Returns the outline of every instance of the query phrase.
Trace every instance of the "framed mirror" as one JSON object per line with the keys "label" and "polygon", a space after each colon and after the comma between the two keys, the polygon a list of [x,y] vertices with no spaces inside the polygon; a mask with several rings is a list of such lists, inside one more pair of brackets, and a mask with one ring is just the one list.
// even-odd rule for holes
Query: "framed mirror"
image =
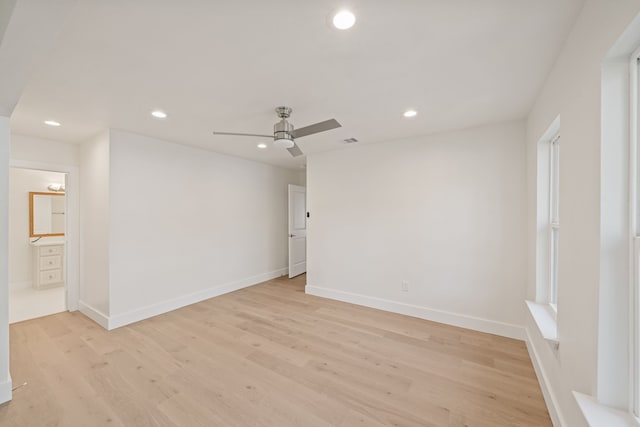
{"label": "framed mirror", "polygon": [[64,236],[65,222],[65,193],[36,192],[29,192],[29,237]]}

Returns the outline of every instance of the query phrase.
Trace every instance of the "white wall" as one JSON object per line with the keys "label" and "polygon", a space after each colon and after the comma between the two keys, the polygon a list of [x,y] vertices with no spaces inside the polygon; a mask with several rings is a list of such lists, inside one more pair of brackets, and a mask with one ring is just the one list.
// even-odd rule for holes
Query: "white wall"
{"label": "white wall", "polygon": [[[607,148],[601,145],[601,81],[603,74],[601,67],[608,51],[640,9],[640,2],[628,0],[612,2],[604,0],[587,0],[583,9],[527,121],[528,161],[528,243],[529,247],[528,270],[528,295],[531,299],[536,293],[535,247],[536,243],[536,164],[538,160],[537,142],[556,116],[561,116],[560,231],[558,309],[558,335],[560,343],[557,355],[553,353],[540,335],[533,320],[527,316],[527,325],[534,362],[540,369],[543,388],[552,399],[551,406],[558,411],[558,423],[571,427],[586,425],[570,391],[574,390],[594,396],[598,395],[598,369],[605,369],[598,359],[598,337],[599,317],[607,314],[602,310],[599,291],[605,288],[626,286],[626,283],[600,282],[603,244],[608,244],[606,230],[616,233],[624,232],[624,226],[608,227],[603,221],[622,221],[616,215],[601,209],[608,198],[601,191],[601,185],[620,184],[619,178],[603,179],[600,167],[609,168],[612,157],[620,157],[618,151],[609,158],[603,158],[600,151]],[[618,383],[617,387],[626,395],[626,385]],[[612,196],[617,204],[620,198],[618,189]],[[607,246],[607,251],[618,251],[613,247]],[[626,310],[626,306],[621,306],[618,311]],[[624,169],[624,163],[617,168]]]}
{"label": "white wall", "polygon": [[[48,185],[52,183],[65,183],[65,175],[61,173],[17,168],[11,168],[9,182],[9,286],[31,286],[33,269],[32,262],[32,248],[29,242],[29,192],[49,192]],[[41,239],[49,239],[47,236]]]}
{"label": "white wall", "polygon": [[98,314],[108,315],[109,311],[109,215],[110,207],[109,188],[110,170],[109,157],[110,153],[109,138],[109,133],[105,132],[92,140],[82,144],[80,148],[80,158],[81,162],[80,175],[80,266],[80,310],[86,312],[83,308],[98,312]]}
{"label": "white wall", "polygon": [[78,166],[80,163],[80,156],[79,145],[61,142],[40,138],[17,134],[11,134],[11,160],[16,161],[25,161],[46,163],[50,165]]}
{"label": "white wall", "polygon": [[287,183],[299,184],[301,173],[112,129],[108,135],[82,146],[82,180],[83,302],[88,310],[82,310],[109,328],[116,327],[287,273]]}
{"label": "white wall", "polygon": [[[311,155],[308,160],[308,209],[311,215],[308,227],[308,292],[370,305],[511,336],[522,337],[525,272],[525,165],[524,124],[520,122],[508,123]],[[401,281],[409,281],[409,292],[401,292]]]}

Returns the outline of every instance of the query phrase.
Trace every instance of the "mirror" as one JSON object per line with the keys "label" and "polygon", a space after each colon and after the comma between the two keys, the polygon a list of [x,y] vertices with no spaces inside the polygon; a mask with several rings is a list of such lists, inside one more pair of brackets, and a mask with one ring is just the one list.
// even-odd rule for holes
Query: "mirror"
{"label": "mirror", "polygon": [[30,192],[29,210],[30,236],[31,237],[64,236],[65,220],[65,193]]}

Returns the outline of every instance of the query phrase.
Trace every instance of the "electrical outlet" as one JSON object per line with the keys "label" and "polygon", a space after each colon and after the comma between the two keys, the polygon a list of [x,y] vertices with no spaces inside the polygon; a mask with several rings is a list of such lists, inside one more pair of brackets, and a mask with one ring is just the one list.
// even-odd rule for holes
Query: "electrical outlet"
{"label": "electrical outlet", "polygon": [[409,290],[409,285],[407,281],[402,281],[401,286],[401,290],[404,292],[408,292]]}

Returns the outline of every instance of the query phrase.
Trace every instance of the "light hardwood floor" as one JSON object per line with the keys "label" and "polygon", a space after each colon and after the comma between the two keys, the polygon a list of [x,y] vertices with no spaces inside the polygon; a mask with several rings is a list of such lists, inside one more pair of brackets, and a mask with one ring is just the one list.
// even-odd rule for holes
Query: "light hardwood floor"
{"label": "light hardwood floor", "polygon": [[550,426],[551,424],[526,348],[523,342],[310,296],[304,294],[304,276],[294,279],[277,279],[108,332],[79,313],[63,313],[11,325],[11,372],[15,387],[27,381],[28,385],[15,389],[13,401],[0,407],[0,426],[460,426]]}

